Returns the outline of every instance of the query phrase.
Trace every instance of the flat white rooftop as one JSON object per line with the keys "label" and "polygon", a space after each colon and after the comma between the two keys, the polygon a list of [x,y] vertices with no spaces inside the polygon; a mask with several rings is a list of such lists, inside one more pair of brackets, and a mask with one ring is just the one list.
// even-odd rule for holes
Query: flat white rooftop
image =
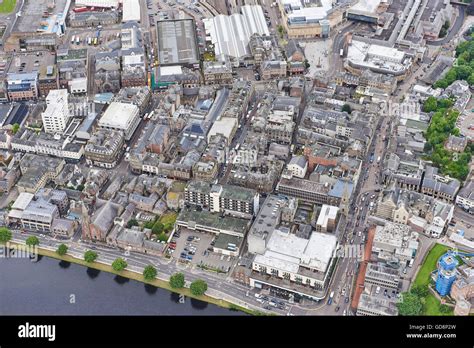
{"label": "flat white rooftop", "polygon": [[34,197],[34,194],[25,192],[23,192],[19,194],[18,198],[17,198],[12,206],[12,210],[16,210],[14,209],[20,210],[24,210],[28,205]]}
{"label": "flat white rooftop", "polygon": [[272,234],[268,242],[266,252],[262,255],[256,255],[255,262],[267,265],[285,271],[296,273],[300,265],[314,269],[320,272],[325,272],[332,257],[337,244],[337,240],[335,236],[317,232],[313,232],[309,240],[298,237],[294,234],[283,232],[276,229]]}
{"label": "flat white rooftop", "polygon": [[135,117],[137,117],[139,111],[137,106],[133,104],[116,102],[112,102],[107,109],[101,118],[99,122],[99,126],[126,130],[132,122]]}
{"label": "flat white rooftop", "polygon": [[317,224],[324,227],[328,227],[327,226],[329,219],[335,220],[336,219],[339,208],[334,206],[324,205],[323,205],[321,209],[320,213],[318,217]]}
{"label": "flat white rooftop", "polygon": [[375,13],[375,12],[379,6],[382,1],[380,0],[359,0],[356,4],[351,7],[350,7],[349,11],[353,12],[364,13]]}
{"label": "flat white rooftop", "polygon": [[333,0],[321,0],[321,6],[315,6],[315,4],[310,5],[305,3],[305,1],[297,0],[280,0],[282,6],[289,9],[288,14],[288,18],[295,19],[300,17],[304,17],[306,21],[314,21],[326,19],[328,15],[328,12],[332,9],[333,5]]}
{"label": "flat white rooftop", "polygon": [[138,0],[122,0],[123,12],[123,17],[122,22],[131,21],[140,21],[141,17],[140,16],[141,9],[140,8],[140,1]]}

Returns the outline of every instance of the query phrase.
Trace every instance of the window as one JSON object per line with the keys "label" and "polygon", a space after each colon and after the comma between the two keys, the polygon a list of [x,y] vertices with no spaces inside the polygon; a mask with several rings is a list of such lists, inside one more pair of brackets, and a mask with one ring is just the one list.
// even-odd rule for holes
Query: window
{"label": "window", "polygon": [[295,277],[295,282],[299,284],[302,284],[302,278],[298,276],[299,277]]}
{"label": "window", "polygon": [[290,280],[290,273],[286,272],[283,273],[283,278],[287,280]]}

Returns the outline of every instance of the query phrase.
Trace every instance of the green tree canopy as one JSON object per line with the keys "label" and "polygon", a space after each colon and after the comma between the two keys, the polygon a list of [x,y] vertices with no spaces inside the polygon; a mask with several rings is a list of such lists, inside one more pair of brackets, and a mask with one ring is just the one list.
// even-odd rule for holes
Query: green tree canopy
{"label": "green tree canopy", "polygon": [[0,227],[0,243],[5,243],[11,240],[12,236],[12,234],[10,230],[8,228],[4,227]]}
{"label": "green tree canopy", "polygon": [[17,133],[20,128],[20,125],[18,123],[14,123],[16,124],[13,124],[12,129],[12,133],[15,134]]}
{"label": "green tree canopy", "polygon": [[202,280],[199,279],[192,282],[190,288],[192,294],[196,296],[200,296],[204,294],[207,290],[208,287],[206,282],[203,280]]}
{"label": "green tree canopy", "polygon": [[429,291],[427,286],[423,286],[419,285],[411,288],[410,292],[421,298],[424,297],[426,297],[428,295]]}
{"label": "green tree canopy", "polygon": [[114,260],[112,264],[112,268],[116,271],[119,272],[125,269],[128,265],[126,261],[122,258],[118,258]]}
{"label": "green tree canopy", "polygon": [[40,241],[39,240],[36,236],[31,236],[27,238],[25,242],[27,244],[25,245],[31,246],[35,246],[39,245]]}
{"label": "green tree canopy", "polygon": [[425,100],[425,101],[423,105],[423,111],[426,112],[432,112],[437,110],[438,106],[437,100],[435,97],[431,96]]}
{"label": "green tree canopy", "polygon": [[161,222],[157,221],[153,226],[152,231],[153,234],[157,234],[157,235],[163,232],[164,228],[164,226]]}
{"label": "green tree canopy", "polygon": [[134,226],[139,226],[139,224],[137,220],[133,218],[129,220],[127,224],[127,228],[130,228]]}
{"label": "green tree canopy", "polygon": [[143,271],[143,276],[145,280],[150,281],[156,278],[157,272],[156,268],[151,265],[149,265],[145,267]]}
{"label": "green tree canopy", "polygon": [[87,263],[91,263],[95,261],[97,259],[98,255],[97,253],[91,250],[89,250],[84,253],[84,259]]}
{"label": "green tree canopy", "polygon": [[66,254],[68,250],[68,247],[64,244],[60,244],[57,249],[56,252],[57,254],[62,256]]}
{"label": "green tree canopy", "polygon": [[342,107],[342,111],[351,114],[352,110],[350,105],[348,104],[344,104]]}
{"label": "green tree canopy", "polygon": [[417,316],[421,315],[423,308],[423,304],[421,300],[417,295],[413,293],[406,292],[402,294],[402,301],[396,304],[399,311],[399,315],[404,316]]}
{"label": "green tree canopy", "polygon": [[174,288],[183,288],[185,284],[185,278],[183,273],[174,273],[170,278],[169,282],[171,287]]}

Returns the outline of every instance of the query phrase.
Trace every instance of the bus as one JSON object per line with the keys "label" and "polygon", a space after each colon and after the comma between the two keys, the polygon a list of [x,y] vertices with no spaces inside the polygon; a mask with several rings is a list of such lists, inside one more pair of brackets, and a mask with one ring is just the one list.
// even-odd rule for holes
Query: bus
{"label": "bus", "polygon": [[80,38],[78,35],[76,38],[76,45],[79,45],[80,43]]}
{"label": "bus", "polygon": [[71,44],[74,44],[75,40],[75,35],[73,35],[71,39]]}
{"label": "bus", "polygon": [[340,57],[342,57],[344,53],[344,50],[342,49],[340,49]]}
{"label": "bus", "polygon": [[334,295],[334,291],[333,290],[330,294],[327,304],[330,305],[332,304],[333,299]]}

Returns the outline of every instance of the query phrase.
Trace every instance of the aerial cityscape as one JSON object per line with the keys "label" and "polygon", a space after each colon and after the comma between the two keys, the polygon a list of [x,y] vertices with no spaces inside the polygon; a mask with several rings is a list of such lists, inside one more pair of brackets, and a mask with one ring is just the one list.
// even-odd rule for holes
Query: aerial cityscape
{"label": "aerial cityscape", "polygon": [[[209,304],[208,314],[303,316],[474,316],[474,51],[474,0],[0,0],[0,231],[3,314],[193,314],[197,303]],[[135,297],[121,285],[131,281],[173,292],[173,303],[150,311],[140,303],[114,303],[114,310],[97,300],[80,310],[36,301],[36,310],[18,305],[22,293],[17,278],[20,269],[27,274],[38,295],[56,277],[100,296]],[[53,302],[74,304],[70,290],[55,286]],[[95,281],[105,274],[116,280],[106,284]],[[58,262],[64,272],[48,276]],[[175,308],[190,298],[194,307]]]}

